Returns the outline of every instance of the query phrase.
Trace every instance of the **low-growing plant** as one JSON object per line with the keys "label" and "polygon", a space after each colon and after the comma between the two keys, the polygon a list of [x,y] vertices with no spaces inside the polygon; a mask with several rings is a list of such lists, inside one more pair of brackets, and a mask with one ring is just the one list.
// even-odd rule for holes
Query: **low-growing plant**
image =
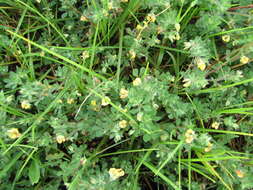
{"label": "low-growing plant", "polygon": [[179,0],[49,0],[0,0],[0,148],[0,189],[43,189],[47,190],[64,189],[72,190],[83,189],[95,190],[110,189],[177,189],[212,189],[247,190],[253,188],[253,170],[252,163],[253,143],[252,139],[253,113],[253,67],[251,63],[253,56],[253,11],[253,7],[248,0]]}

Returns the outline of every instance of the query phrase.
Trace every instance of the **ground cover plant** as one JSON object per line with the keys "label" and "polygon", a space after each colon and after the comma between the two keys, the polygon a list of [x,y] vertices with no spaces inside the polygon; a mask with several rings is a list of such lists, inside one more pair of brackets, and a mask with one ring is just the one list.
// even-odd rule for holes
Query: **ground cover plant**
{"label": "ground cover plant", "polygon": [[34,189],[39,190],[75,190],[79,189],[98,190],[118,189],[123,190],[155,189],[164,190],[168,189],[243,190],[253,189],[253,130],[253,65],[253,6],[250,0],[85,0],[0,0],[0,190]]}

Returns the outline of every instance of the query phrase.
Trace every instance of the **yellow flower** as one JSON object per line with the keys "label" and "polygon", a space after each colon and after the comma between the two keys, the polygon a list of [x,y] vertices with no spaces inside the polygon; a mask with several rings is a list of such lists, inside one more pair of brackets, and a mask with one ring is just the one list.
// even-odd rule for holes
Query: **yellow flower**
{"label": "yellow flower", "polygon": [[80,18],[80,21],[88,21],[87,17],[86,17],[82,15]]}
{"label": "yellow flower", "polygon": [[243,178],[245,176],[244,172],[241,171],[241,170],[237,170],[235,171],[237,175],[239,178]]}
{"label": "yellow flower", "polygon": [[90,104],[92,106],[96,106],[97,104],[96,100],[92,100]]}
{"label": "yellow flower", "polygon": [[21,108],[24,109],[30,109],[31,108],[31,104],[26,100],[25,100],[21,102]]}
{"label": "yellow flower", "polygon": [[63,102],[60,98],[59,100],[58,98],[57,103],[63,103]]}
{"label": "yellow flower", "polygon": [[82,53],[82,57],[81,55],[82,59],[86,60],[85,59],[89,58],[89,51],[83,51]]}
{"label": "yellow flower", "polygon": [[184,79],[183,82],[184,82],[183,87],[187,88],[188,87],[191,85],[191,80],[189,79]]}
{"label": "yellow flower", "polygon": [[217,129],[218,129],[220,124],[217,122],[213,122],[211,126],[212,128]]}
{"label": "yellow flower", "polygon": [[138,121],[142,121],[143,113],[141,112],[140,111],[137,115],[137,119]]}
{"label": "yellow flower", "polygon": [[73,104],[74,103],[74,99],[72,98],[68,98],[67,101],[68,104]]}
{"label": "yellow flower", "polygon": [[176,41],[180,40],[181,37],[180,37],[179,33],[176,33],[174,38],[176,39],[174,40],[178,40]]}
{"label": "yellow flower", "polygon": [[178,23],[176,23],[175,26],[176,31],[179,32],[180,30],[180,24]]}
{"label": "yellow flower", "polygon": [[111,10],[113,9],[113,4],[114,3],[110,2],[108,4],[108,9]]}
{"label": "yellow flower", "polygon": [[120,90],[120,98],[123,99],[127,98],[128,96],[128,91],[126,89],[122,88]]}
{"label": "yellow flower", "polygon": [[125,2],[124,3],[128,2],[128,0],[121,0],[121,2]]}
{"label": "yellow flower", "polygon": [[197,57],[195,61],[197,65],[198,68],[202,71],[204,71],[206,67],[205,61],[201,58],[199,57]]}
{"label": "yellow flower", "polygon": [[206,152],[212,151],[211,150],[213,146],[213,144],[209,142],[208,143],[208,144],[206,148],[203,150]]}
{"label": "yellow flower", "polygon": [[8,137],[12,139],[15,139],[20,137],[21,135],[21,134],[17,128],[11,128],[13,129],[9,129],[7,132]]}
{"label": "yellow flower", "polygon": [[190,144],[195,138],[195,133],[192,129],[188,129],[185,134],[186,140],[185,138],[186,143]]}
{"label": "yellow flower", "polygon": [[225,42],[229,42],[230,40],[230,35],[224,35],[223,37],[222,35],[222,40]]}
{"label": "yellow flower", "polygon": [[110,168],[109,170],[109,174],[111,179],[114,180],[118,179],[120,177],[124,176],[125,174],[124,170],[120,168],[119,169],[115,168]]}
{"label": "yellow flower", "polygon": [[119,127],[122,128],[126,128],[128,123],[127,122],[126,120],[123,120],[119,122]]}
{"label": "yellow flower", "polygon": [[246,56],[242,56],[240,59],[240,63],[245,64],[247,64],[249,62],[249,58]]}
{"label": "yellow flower", "polygon": [[110,99],[109,97],[105,96],[102,100],[101,104],[102,106],[106,106],[109,105]]}
{"label": "yellow flower", "polygon": [[144,29],[144,27],[139,24],[135,27],[137,28],[135,29],[139,31]]}
{"label": "yellow flower", "polygon": [[191,48],[193,44],[190,42],[184,42],[184,49],[186,50]]}
{"label": "yellow flower", "polygon": [[56,138],[57,143],[61,144],[62,143],[66,141],[66,138],[62,135],[57,135]]}
{"label": "yellow flower", "polygon": [[129,53],[131,61],[132,60],[134,60],[136,56],[136,52],[134,50],[130,50]]}
{"label": "yellow flower", "polygon": [[156,16],[152,13],[153,14],[148,14],[146,18],[147,21],[150,22],[155,22],[156,18]]}
{"label": "yellow flower", "polygon": [[140,78],[136,78],[133,82],[133,86],[139,86],[142,82]]}

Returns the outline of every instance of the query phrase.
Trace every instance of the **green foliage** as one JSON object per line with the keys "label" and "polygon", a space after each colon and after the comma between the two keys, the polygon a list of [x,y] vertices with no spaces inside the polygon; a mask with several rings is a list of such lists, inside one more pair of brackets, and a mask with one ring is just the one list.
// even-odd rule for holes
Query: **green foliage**
{"label": "green foliage", "polygon": [[[0,165],[0,189],[43,189],[47,190],[64,189],[72,190],[83,189],[97,190],[118,189],[122,190],[157,189],[240,189],[245,190],[253,188],[252,154],[253,148],[252,114],[253,84],[252,60],[253,56],[252,39],[252,10],[241,6],[248,5],[248,1],[218,0],[86,0],[38,0],[34,1],[22,0],[0,1]],[[231,12],[230,7],[239,8]]]}

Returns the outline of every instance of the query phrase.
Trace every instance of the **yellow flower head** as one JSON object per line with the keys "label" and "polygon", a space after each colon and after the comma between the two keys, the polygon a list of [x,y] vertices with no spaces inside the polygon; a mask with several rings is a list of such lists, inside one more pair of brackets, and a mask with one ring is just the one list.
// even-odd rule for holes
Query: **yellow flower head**
{"label": "yellow flower head", "polygon": [[84,60],[88,58],[89,58],[90,54],[89,56],[89,51],[83,51],[82,54],[82,56],[81,56]]}
{"label": "yellow flower head", "polygon": [[73,104],[74,103],[74,99],[72,98],[68,98],[67,101],[68,104]]}
{"label": "yellow flower head", "polygon": [[8,137],[12,139],[16,139],[20,137],[21,135],[21,134],[17,128],[11,128],[13,129],[9,129],[7,132]]}
{"label": "yellow flower head", "polygon": [[240,59],[240,63],[245,64],[247,64],[249,62],[249,58],[246,56],[242,56]]}
{"label": "yellow flower head", "polygon": [[86,17],[82,15],[80,18],[80,21],[88,21],[87,17]]}
{"label": "yellow flower head", "polygon": [[176,31],[179,32],[180,30],[180,24],[178,23],[176,23],[175,26]]}
{"label": "yellow flower head", "polygon": [[133,82],[133,86],[139,86],[142,82],[140,78],[136,78]]}
{"label": "yellow flower head", "polygon": [[156,18],[156,16],[152,13],[153,14],[148,14],[146,18],[147,21],[150,22],[155,22]]}
{"label": "yellow flower head", "polygon": [[90,104],[92,106],[96,106],[97,104],[96,100],[92,100]]}
{"label": "yellow flower head", "polygon": [[114,180],[118,179],[120,177],[124,176],[125,174],[124,170],[120,168],[119,169],[115,168],[110,168],[109,170],[109,174],[111,179]]}
{"label": "yellow flower head", "polygon": [[101,104],[102,106],[106,106],[109,105],[110,99],[109,97],[105,96],[102,100]]}
{"label": "yellow flower head", "polygon": [[26,100],[25,100],[21,102],[21,108],[24,109],[30,109],[31,108],[31,104]]}
{"label": "yellow flower head", "polygon": [[210,152],[212,150],[213,144],[209,142],[208,143],[208,144],[206,148],[203,150],[206,152]]}
{"label": "yellow flower head", "polygon": [[183,87],[187,88],[188,87],[191,85],[191,80],[189,79],[184,79],[183,82],[184,82]]}
{"label": "yellow flower head", "polygon": [[190,144],[195,138],[195,133],[192,129],[188,129],[185,134],[186,139],[185,137],[185,139],[186,143]]}
{"label": "yellow flower head", "polygon": [[212,128],[217,129],[218,129],[220,124],[217,122],[213,122],[211,126]]}
{"label": "yellow flower head", "polygon": [[123,99],[127,98],[128,96],[128,91],[126,89],[122,88],[120,90],[120,98]]}
{"label": "yellow flower head", "polygon": [[121,120],[119,123],[119,127],[122,128],[126,128],[128,124],[126,120]]}
{"label": "yellow flower head", "polygon": [[134,60],[136,56],[136,52],[134,50],[130,50],[129,53],[130,59],[133,60]]}
{"label": "yellow flower head", "polygon": [[60,144],[65,142],[66,140],[66,138],[62,135],[57,135],[56,138],[57,143],[59,143]]}
{"label": "yellow flower head", "polygon": [[201,58],[199,57],[197,57],[195,61],[197,65],[198,68],[202,71],[204,71],[206,67],[205,61]]}
{"label": "yellow flower head", "polygon": [[143,113],[141,112],[140,111],[137,115],[137,119],[138,121],[142,121]]}
{"label": "yellow flower head", "polygon": [[230,40],[230,35],[224,35],[223,37],[222,35],[222,40],[225,42],[229,42]]}

